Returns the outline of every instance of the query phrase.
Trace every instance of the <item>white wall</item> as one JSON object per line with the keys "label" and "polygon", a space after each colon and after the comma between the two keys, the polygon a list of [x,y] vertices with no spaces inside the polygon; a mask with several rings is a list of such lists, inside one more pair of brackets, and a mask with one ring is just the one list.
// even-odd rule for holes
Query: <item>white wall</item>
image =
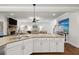
{"label": "white wall", "polygon": [[69,43],[70,43],[75,46],[79,48],[79,13],[71,13],[71,16],[73,16],[69,18],[71,19],[70,21],[70,25],[69,32],[70,30]]}
{"label": "white wall", "polygon": [[66,18],[69,18],[69,38],[67,38],[67,42],[73,45],[78,48],[79,48],[79,33],[78,35],[79,31],[79,13],[78,12],[75,12],[71,13],[66,13],[63,15],[57,18],[58,21]]}
{"label": "white wall", "polygon": [[[49,33],[52,33],[53,30],[52,29],[51,20],[45,19],[40,19],[38,23],[37,22],[38,26],[43,26],[44,27],[43,30],[45,30]],[[17,19],[18,21],[18,26],[17,26],[19,29],[19,26],[26,25],[32,26],[32,24],[33,24],[31,19],[23,18]]]}
{"label": "white wall", "polygon": [[3,34],[6,35],[7,35],[7,18],[4,16],[0,15],[0,21],[3,22]]}

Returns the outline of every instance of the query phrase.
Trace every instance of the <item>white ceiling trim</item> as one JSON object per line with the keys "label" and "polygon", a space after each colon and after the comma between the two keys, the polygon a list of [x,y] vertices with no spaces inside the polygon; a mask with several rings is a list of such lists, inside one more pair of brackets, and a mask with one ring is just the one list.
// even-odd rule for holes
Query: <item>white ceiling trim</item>
{"label": "white ceiling trim", "polygon": [[[38,6],[37,8],[36,6],[36,11],[39,12],[66,12],[75,11],[79,11],[79,7],[78,6],[76,7],[67,7],[69,6],[65,7],[67,6],[63,7],[65,6],[59,7],[55,6],[57,7],[52,6],[54,7],[50,6],[45,7],[47,6],[43,7],[45,6]],[[33,7],[27,6],[0,6],[0,12],[33,12]]]}

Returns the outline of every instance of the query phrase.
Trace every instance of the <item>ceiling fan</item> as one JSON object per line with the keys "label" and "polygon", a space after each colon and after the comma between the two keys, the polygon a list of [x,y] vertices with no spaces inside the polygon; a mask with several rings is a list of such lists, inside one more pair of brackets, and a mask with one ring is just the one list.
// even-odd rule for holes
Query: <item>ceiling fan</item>
{"label": "ceiling fan", "polygon": [[35,8],[36,4],[33,4],[34,10],[34,17],[32,22],[35,23],[38,21],[40,21],[35,18]]}

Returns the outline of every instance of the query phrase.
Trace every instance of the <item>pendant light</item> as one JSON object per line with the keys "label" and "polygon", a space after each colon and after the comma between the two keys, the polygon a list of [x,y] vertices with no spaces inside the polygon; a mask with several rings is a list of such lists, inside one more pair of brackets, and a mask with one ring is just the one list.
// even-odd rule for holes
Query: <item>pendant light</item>
{"label": "pendant light", "polygon": [[33,4],[34,10],[34,17],[32,22],[36,23],[35,12],[35,8],[36,4]]}

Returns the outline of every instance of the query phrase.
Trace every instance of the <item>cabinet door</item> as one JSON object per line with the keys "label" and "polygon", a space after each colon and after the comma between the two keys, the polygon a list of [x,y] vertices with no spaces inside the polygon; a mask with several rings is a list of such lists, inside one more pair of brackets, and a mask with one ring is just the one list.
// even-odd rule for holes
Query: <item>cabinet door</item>
{"label": "cabinet door", "polygon": [[42,49],[42,45],[41,47],[42,43],[42,39],[40,38],[33,38],[33,52],[41,52]]}
{"label": "cabinet door", "polygon": [[28,55],[32,53],[33,51],[33,40],[31,39],[27,39],[29,40],[24,40],[24,55]]}
{"label": "cabinet door", "polygon": [[56,52],[64,52],[64,38],[55,38],[56,42]]}
{"label": "cabinet door", "polygon": [[56,52],[56,42],[55,38],[50,38],[49,42],[50,52]]}
{"label": "cabinet door", "polygon": [[49,52],[49,38],[41,38],[42,40],[42,45],[41,43],[42,49],[41,47],[42,51],[43,52]]}
{"label": "cabinet door", "polygon": [[23,55],[23,51],[21,47],[22,47],[22,45],[18,45],[16,46],[5,50],[5,54],[8,55]]}

